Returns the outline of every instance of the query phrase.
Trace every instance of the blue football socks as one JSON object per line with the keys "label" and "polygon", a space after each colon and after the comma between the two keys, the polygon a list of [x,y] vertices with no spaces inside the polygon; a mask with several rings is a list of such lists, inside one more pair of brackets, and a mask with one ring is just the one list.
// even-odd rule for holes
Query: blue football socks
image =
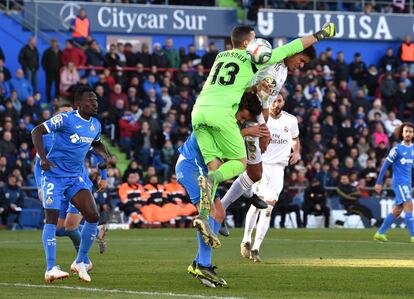
{"label": "blue football socks", "polygon": [[391,226],[395,219],[392,213],[389,213],[384,220],[383,224],[381,226],[378,231],[381,234],[385,234],[385,233]]}
{"label": "blue football socks", "polygon": [[97,232],[97,230],[98,222],[94,223],[89,223],[85,221],[81,234],[81,240],[77,258],[75,263],[79,263],[84,262],[91,247],[95,239]]}
{"label": "blue football socks", "polygon": [[47,271],[51,270],[55,265],[56,259],[56,225],[52,224],[45,224],[43,230],[42,237],[43,245],[45,253],[47,266]]}

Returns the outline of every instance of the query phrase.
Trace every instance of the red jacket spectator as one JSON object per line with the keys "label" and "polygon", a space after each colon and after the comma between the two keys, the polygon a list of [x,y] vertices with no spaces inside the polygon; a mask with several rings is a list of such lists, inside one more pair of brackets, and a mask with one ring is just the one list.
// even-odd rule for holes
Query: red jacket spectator
{"label": "red jacket spectator", "polygon": [[132,138],[134,133],[138,131],[140,128],[139,122],[133,120],[133,115],[124,115],[119,121],[119,134],[120,138],[123,138],[127,137]]}
{"label": "red jacket spectator", "polygon": [[61,59],[64,66],[66,66],[69,62],[73,62],[75,65],[77,67],[86,65],[87,58],[82,49],[79,48],[74,46],[72,41],[68,40],[66,42],[66,46],[62,53]]}
{"label": "red jacket spectator", "polygon": [[109,99],[111,105],[114,106],[117,100],[121,99],[124,103],[124,109],[127,110],[129,109],[129,105],[128,98],[126,94],[122,92],[122,88],[120,84],[116,84],[114,87],[113,92],[111,92]]}

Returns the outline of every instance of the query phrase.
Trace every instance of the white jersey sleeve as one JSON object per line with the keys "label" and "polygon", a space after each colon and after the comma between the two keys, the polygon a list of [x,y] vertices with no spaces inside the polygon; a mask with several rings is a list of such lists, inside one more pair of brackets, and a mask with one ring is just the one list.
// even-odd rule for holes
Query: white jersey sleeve
{"label": "white jersey sleeve", "polygon": [[295,118],[294,119],[291,123],[291,133],[292,139],[298,138],[299,136],[299,131],[297,118],[293,116],[293,115],[291,116]]}

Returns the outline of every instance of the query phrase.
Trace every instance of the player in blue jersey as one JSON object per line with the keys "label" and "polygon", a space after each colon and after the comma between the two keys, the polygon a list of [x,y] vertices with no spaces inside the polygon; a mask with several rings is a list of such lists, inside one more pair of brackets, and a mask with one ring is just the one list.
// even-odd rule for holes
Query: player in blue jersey
{"label": "player in blue jersey", "polygon": [[380,241],[388,241],[385,233],[391,226],[395,219],[399,217],[404,210],[405,214],[405,220],[407,229],[411,237],[411,242],[414,242],[413,206],[412,199],[412,170],[414,163],[414,144],[412,143],[414,135],[414,124],[408,123],[403,123],[399,129],[399,135],[401,142],[391,149],[380,171],[376,184],[374,188],[377,193],[380,193],[382,189],[382,181],[389,166],[392,165],[393,174],[392,175],[392,185],[395,195],[393,211],[386,217],[382,225],[374,236],[374,239]]}
{"label": "player in blue jersey", "polygon": [[[198,184],[198,177],[203,174],[205,175],[209,172],[202,156],[194,134],[193,132],[183,145],[179,149],[180,154],[176,166],[176,175],[179,182],[187,191],[193,204],[200,208],[200,188]],[[205,242],[200,232],[197,232],[198,242],[198,251],[195,259],[192,264],[188,267],[187,271],[191,274],[196,277],[205,285],[210,287],[221,286],[227,286],[227,282],[224,279],[217,275],[211,263],[212,249],[208,244],[212,242]],[[237,121],[241,124],[256,117],[261,113],[261,105],[257,95],[250,93],[245,93],[239,105],[239,109],[236,114]],[[216,197],[214,203],[214,207],[211,211],[208,221],[213,233],[217,235],[225,216],[225,212],[220,200],[219,194],[216,191]]]}
{"label": "player in blue jersey", "polygon": [[[46,257],[47,267],[45,274],[45,281],[50,282],[68,277],[68,273],[60,270],[56,263],[56,227],[61,206],[67,207],[70,201],[81,213],[85,220],[81,235],[81,240],[76,260],[75,267],[80,279],[89,283],[91,279],[88,273],[84,261],[96,236],[99,217],[96,205],[90,190],[82,176],[85,157],[91,146],[103,157],[104,161],[102,168],[106,167],[111,157],[100,140],[101,124],[95,117],[98,107],[97,97],[91,89],[81,87],[75,94],[75,100],[79,102],[79,109],[72,112],[58,114],[32,130],[32,139],[36,150],[40,158],[40,164],[44,173],[42,179],[42,197],[46,221],[43,231],[42,238]],[[54,132],[54,143],[46,157],[42,135]]]}

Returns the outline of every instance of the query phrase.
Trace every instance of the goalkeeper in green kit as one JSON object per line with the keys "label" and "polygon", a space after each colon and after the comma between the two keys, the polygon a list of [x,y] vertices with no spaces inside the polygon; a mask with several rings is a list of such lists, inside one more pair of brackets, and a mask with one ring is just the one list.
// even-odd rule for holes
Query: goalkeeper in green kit
{"label": "goalkeeper in green kit", "polygon": [[335,27],[333,23],[326,23],[321,30],[312,35],[296,39],[289,43],[273,50],[270,60],[264,64],[254,65],[248,58],[246,51],[247,44],[255,38],[254,29],[249,26],[241,25],[234,28],[231,34],[233,49],[218,54],[203,88],[195,103],[192,113],[192,126],[205,163],[209,172],[208,177],[201,175],[199,181],[201,195],[200,206],[200,215],[194,221],[194,226],[206,237],[216,238],[208,223],[208,218],[218,183],[231,179],[244,171],[246,166],[246,153],[245,144],[235,117],[241,97],[246,90],[257,69],[274,64],[286,58],[302,51],[306,48],[325,38],[333,37],[335,33]]}

